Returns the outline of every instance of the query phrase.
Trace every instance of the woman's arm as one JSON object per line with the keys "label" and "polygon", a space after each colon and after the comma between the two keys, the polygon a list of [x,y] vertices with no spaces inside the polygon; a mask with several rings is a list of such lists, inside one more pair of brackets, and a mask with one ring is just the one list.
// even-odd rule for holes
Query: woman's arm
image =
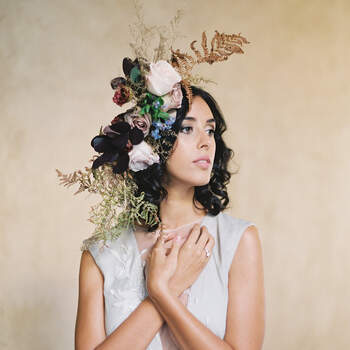
{"label": "woman's arm", "polygon": [[265,305],[262,249],[257,228],[254,226],[249,226],[242,235],[229,272],[229,298],[227,314],[225,340],[236,350],[262,350],[265,328]]}
{"label": "woman's arm", "polygon": [[183,350],[232,350],[233,348],[226,342],[216,335],[195,317],[178,299],[175,294],[165,287],[157,292],[152,294],[152,299],[156,306],[163,316],[178,342]]}
{"label": "woman's arm", "polygon": [[127,319],[106,338],[106,334],[104,324],[103,276],[89,251],[83,251],[81,259],[79,277],[79,295],[78,308],[75,332],[75,350],[91,350],[125,349],[132,350],[144,349],[147,347],[163,324],[164,320],[149,297],[142,301],[136,309],[131,313]]}
{"label": "woman's arm", "polygon": [[161,315],[158,311],[149,297],[146,297],[121,325],[115,329],[104,341],[95,348],[95,350],[125,349],[130,350],[146,349],[161,327],[164,321]]}

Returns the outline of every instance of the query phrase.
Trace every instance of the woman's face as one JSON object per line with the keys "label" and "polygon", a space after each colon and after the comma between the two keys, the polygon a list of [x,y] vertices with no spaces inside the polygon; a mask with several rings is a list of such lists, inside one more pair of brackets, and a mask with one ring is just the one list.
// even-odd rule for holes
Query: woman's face
{"label": "woman's face", "polygon": [[193,186],[202,186],[209,183],[215,155],[216,145],[214,137],[215,121],[211,111],[206,102],[200,96],[194,96],[191,107],[183,121],[180,128],[177,139],[175,143],[173,152],[167,162],[167,171],[170,180],[170,184],[175,183],[184,183]]}

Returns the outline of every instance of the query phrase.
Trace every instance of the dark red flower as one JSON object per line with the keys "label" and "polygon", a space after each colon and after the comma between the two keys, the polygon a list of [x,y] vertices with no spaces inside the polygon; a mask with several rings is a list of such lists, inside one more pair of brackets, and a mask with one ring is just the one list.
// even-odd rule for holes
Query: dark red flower
{"label": "dark red flower", "polygon": [[122,121],[126,121],[124,119],[125,112],[120,114],[119,114],[113,118],[113,120],[111,122],[112,125]]}
{"label": "dark red flower", "polygon": [[121,106],[129,101],[131,97],[131,93],[130,88],[126,86],[121,84],[122,85],[118,85],[115,91],[115,93],[113,99],[113,100],[117,105]]}
{"label": "dark red flower", "polygon": [[127,170],[129,163],[129,157],[128,152],[132,149],[132,145],[136,145],[142,142],[144,137],[143,132],[136,127],[132,128],[125,122],[121,121],[103,128],[105,135],[100,135],[96,136],[92,139],[91,144],[95,151],[103,154],[94,160],[92,167],[93,170],[106,163],[112,163],[113,173],[122,173]]}

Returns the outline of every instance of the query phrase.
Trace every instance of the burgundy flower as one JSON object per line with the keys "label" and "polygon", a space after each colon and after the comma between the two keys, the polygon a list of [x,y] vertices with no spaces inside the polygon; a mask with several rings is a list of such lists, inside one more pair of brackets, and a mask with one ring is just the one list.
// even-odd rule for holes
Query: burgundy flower
{"label": "burgundy flower", "polygon": [[116,124],[118,122],[125,121],[124,118],[125,112],[120,114],[119,114],[116,116],[115,116],[111,122],[111,124]]}
{"label": "burgundy flower", "polygon": [[113,99],[113,100],[117,105],[121,106],[126,103],[130,101],[131,97],[131,92],[130,88],[124,85],[121,84],[117,86]]}
{"label": "burgundy flower", "polygon": [[104,130],[105,135],[99,135],[94,137],[91,142],[91,146],[95,149],[95,151],[103,154],[94,160],[92,167],[93,170],[104,164],[111,163],[114,173],[122,173],[128,169],[129,161],[129,157],[128,152],[132,149],[132,145],[136,145],[142,142],[144,137],[143,132],[136,127],[132,128],[125,122],[121,121],[105,127]]}

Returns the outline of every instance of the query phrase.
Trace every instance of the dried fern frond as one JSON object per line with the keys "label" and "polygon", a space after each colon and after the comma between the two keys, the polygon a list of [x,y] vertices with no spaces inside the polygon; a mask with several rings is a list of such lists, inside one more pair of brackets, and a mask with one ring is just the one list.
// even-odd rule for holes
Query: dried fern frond
{"label": "dried fern frond", "polygon": [[187,98],[188,98],[189,106],[192,104],[193,96],[192,90],[191,88],[191,84],[189,80],[190,79],[183,79],[181,82],[186,92]]}
{"label": "dried fern frond", "polygon": [[70,187],[76,183],[79,183],[79,189],[73,194],[75,195],[82,192],[86,190],[89,190],[89,192],[95,192],[96,194],[97,190],[94,188],[93,183],[91,177],[92,173],[90,168],[87,167],[85,168],[86,172],[84,173],[80,170],[74,172],[69,174],[64,174],[56,168],[57,175],[60,179],[60,185],[62,185],[65,187]]}
{"label": "dried fern frond", "polygon": [[215,62],[220,62],[225,60],[234,53],[244,53],[241,45],[250,43],[247,39],[239,34],[238,35],[234,34],[229,35],[224,33],[220,33],[216,30],[214,36],[211,41],[211,47],[209,52],[206,33],[202,32],[202,40],[201,45],[204,53],[202,53],[194,47],[197,40],[191,41],[190,47],[196,56],[194,57],[177,49],[175,52],[171,47],[172,56],[171,60],[172,64],[181,74],[186,76],[191,75],[191,71],[194,65],[205,62],[212,64]]}
{"label": "dried fern frond", "polygon": [[199,51],[195,49],[194,45],[196,40],[191,43],[190,48],[195,52],[197,59],[197,63],[207,62],[207,63],[211,64],[215,62],[219,62],[227,59],[231,54],[236,53],[244,53],[241,47],[243,44],[247,44],[249,43],[246,38],[240,35],[240,32],[238,35],[234,34],[229,35],[215,31],[216,33],[211,42],[211,49],[209,53],[207,46],[207,38],[205,32],[202,33],[202,42],[201,44],[204,52],[203,56]]}
{"label": "dried fern frond", "polygon": [[189,79],[191,75],[191,71],[194,65],[196,64],[196,60],[190,55],[186,53],[182,53],[178,48],[175,52],[171,47],[172,58],[171,56],[171,63],[173,67],[177,70],[183,79],[184,80],[185,80]]}
{"label": "dried fern frond", "polygon": [[200,85],[201,83],[208,84],[210,83],[217,84],[217,82],[213,80],[206,78],[197,74],[196,75],[192,75],[189,80],[192,85]]}

